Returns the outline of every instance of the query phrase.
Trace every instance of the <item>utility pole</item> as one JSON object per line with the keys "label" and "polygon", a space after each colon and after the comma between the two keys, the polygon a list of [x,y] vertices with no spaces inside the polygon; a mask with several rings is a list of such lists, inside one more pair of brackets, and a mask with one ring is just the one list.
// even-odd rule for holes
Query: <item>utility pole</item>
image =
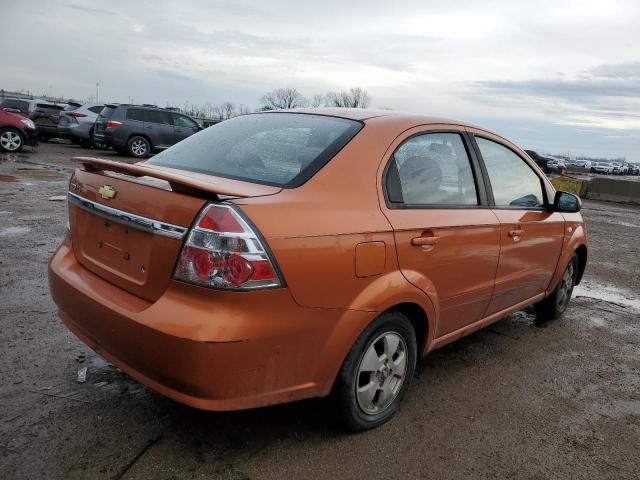
{"label": "utility pole", "polygon": [[96,103],[99,103],[99,82],[96,82]]}

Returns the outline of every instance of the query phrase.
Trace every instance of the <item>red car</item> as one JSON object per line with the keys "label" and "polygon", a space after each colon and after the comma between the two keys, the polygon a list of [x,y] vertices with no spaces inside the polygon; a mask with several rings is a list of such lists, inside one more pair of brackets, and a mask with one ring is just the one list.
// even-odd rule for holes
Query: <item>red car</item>
{"label": "red car", "polygon": [[0,151],[13,152],[17,152],[21,150],[24,145],[37,146],[37,140],[36,127],[33,121],[20,115],[0,110]]}

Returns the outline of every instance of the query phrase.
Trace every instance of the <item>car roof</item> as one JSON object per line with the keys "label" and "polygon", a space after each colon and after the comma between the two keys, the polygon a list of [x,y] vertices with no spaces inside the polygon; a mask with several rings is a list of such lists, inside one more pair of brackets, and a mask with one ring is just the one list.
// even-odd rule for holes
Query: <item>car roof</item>
{"label": "car roof", "polygon": [[[337,117],[359,121],[364,121],[375,118],[387,117],[390,120],[406,119],[408,120],[417,121],[421,124],[452,124],[484,129],[475,125],[470,123],[452,119],[415,113],[382,109],[342,108],[325,107],[323,108],[300,108],[281,110],[276,111],[279,112],[304,113]],[[266,111],[266,113],[275,111]]]}

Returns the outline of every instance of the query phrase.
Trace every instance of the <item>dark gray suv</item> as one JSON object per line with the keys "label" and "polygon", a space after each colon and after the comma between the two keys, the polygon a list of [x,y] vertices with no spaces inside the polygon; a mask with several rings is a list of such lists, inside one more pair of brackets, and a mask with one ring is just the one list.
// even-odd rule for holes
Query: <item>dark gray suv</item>
{"label": "dark gray suv", "polygon": [[167,109],[143,105],[143,106],[124,104],[106,104],[96,121],[94,129],[94,141],[110,146],[119,153],[141,158],[148,156],[151,152],[163,150],[186,138],[202,129],[196,121],[186,115]]}

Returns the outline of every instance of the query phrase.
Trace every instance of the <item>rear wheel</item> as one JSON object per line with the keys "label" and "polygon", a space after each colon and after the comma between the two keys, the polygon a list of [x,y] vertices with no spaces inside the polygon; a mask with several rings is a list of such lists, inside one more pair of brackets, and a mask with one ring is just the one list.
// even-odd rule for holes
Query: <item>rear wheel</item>
{"label": "rear wheel", "polygon": [[22,136],[19,132],[14,129],[10,128],[4,128],[0,130],[0,149],[4,151],[11,152],[17,152],[21,150],[24,145],[24,140]]}
{"label": "rear wheel", "polygon": [[146,138],[139,136],[134,136],[129,139],[127,146],[127,151],[129,155],[138,158],[145,158],[150,154],[151,150],[151,146],[149,142]]}
{"label": "rear wheel", "polygon": [[348,354],[336,379],[332,395],[344,425],[351,431],[355,432],[367,430],[378,426],[386,422],[396,413],[409,385],[415,369],[417,350],[415,333],[408,319],[400,313],[391,311],[380,315],[360,336]]}
{"label": "rear wheel", "polygon": [[552,293],[547,297],[534,305],[534,309],[537,319],[542,321],[547,320],[553,320],[559,318],[567,309],[570,301],[577,276],[578,268],[578,259],[576,254],[573,255],[563,274],[560,281]]}

